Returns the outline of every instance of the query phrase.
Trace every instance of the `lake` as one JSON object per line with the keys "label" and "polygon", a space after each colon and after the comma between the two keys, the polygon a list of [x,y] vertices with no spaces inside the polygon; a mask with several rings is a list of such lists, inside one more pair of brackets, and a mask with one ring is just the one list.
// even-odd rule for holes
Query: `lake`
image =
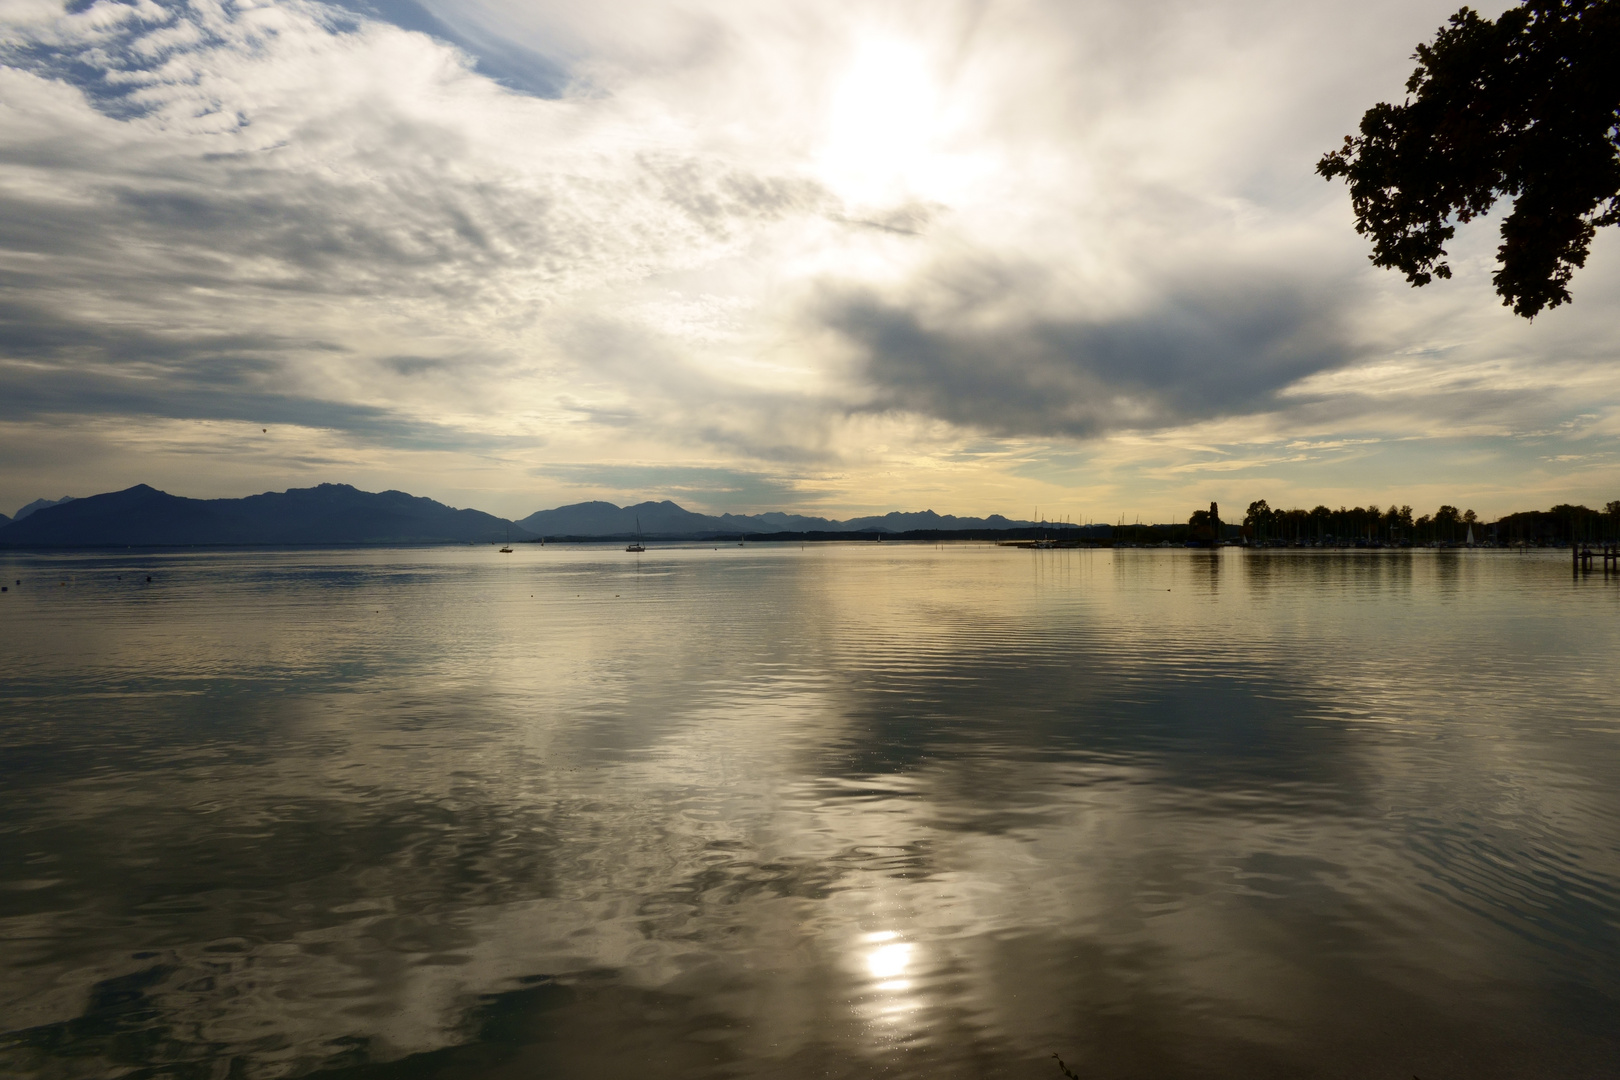
{"label": "lake", "polygon": [[1613,1075],[1620,1047],[1620,576],[1572,575],[1567,552],[1019,550],[983,545],[762,544],[621,550],[597,547],[0,554],[0,1056],[0,1074],[25,1077],[357,1078],[1060,1077],[1054,1052],[1082,1077],[1560,1077]]}

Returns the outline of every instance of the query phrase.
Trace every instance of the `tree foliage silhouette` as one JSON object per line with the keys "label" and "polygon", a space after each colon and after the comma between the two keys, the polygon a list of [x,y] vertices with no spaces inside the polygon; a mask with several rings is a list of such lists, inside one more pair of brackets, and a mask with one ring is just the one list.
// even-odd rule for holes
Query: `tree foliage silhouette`
{"label": "tree foliage silhouette", "polygon": [[1494,287],[1516,314],[1527,318],[1570,301],[1568,284],[1575,269],[1584,266],[1596,228],[1620,223],[1620,0],[1528,0],[1491,21],[1464,7],[1439,30],[1433,44],[1418,46],[1403,105],[1376,104],[1362,117],[1359,134],[1320,160],[1316,168],[1323,177],[1347,179],[1359,233],[1372,237],[1374,265],[1401,270],[1414,287],[1452,276],[1445,249],[1455,227],[1489,211],[1499,198],[1511,197],[1514,207],[1502,223]]}

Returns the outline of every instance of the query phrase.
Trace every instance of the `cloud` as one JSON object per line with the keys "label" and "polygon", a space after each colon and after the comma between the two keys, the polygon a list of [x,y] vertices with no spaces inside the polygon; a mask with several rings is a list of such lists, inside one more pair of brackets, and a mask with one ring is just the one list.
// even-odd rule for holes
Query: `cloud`
{"label": "cloud", "polygon": [[1342,330],[1340,306],[1328,291],[1275,280],[1231,280],[1215,272],[1157,298],[1149,309],[1115,317],[1087,318],[1038,314],[983,320],[983,308],[1023,289],[1005,274],[967,276],[970,285],[923,304],[894,303],[866,291],[833,293],[815,315],[854,346],[874,393],[869,408],[909,410],[996,434],[1092,436],[1110,430],[1163,428],[1224,415],[1250,413],[1278,407],[1278,393],[1302,378],[1345,365],[1356,349]]}
{"label": "cloud", "polygon": [[[463,499],[466,487],[495,492],[507,510],[717,470],[713,498],[759,499],[755,510],[795,493],[745,478],[816,477],[806,489],[835,516],[889,508],[915,498],[962,514],[1047,502],[1106,473],[1087,499],[1213,473],[1211,460],[1287,463],[1293,440],[1556,432],[1537,454],[1602,454],[1610,428],[1559,427],[1577,412],[1618,415],[1610,288],[1618,278],[1602,236],[1567,308],[1531,329],[1508,325],[1490,293],[1491,237],[1477,228],[1458,238],[1455,279],[1416,295],[1367,266],[1343,196],[1309,171],[1321,151],[1400,85],[1413,42],[1432,32],[1450,10],[1379,0],[1371,8],[1282,8],[1260,2],[1143,4],[693,0],[0,0],[0,461],[33,463],[40,424],[94,428],[117,458],[118,418],[194,426],[174,441],[203,447],[232,423],[265,419],[307,431],[283,454],[386,475],[385,446],[436,454],[383,483]],[[94,489],[91,467],[72,474],[8,469],[0,500]],[[187,453],[190,470],[216,470],[205,482],[232,490],[228,454]],[[181,490],[202,471],[136,477]]]}
{"label": "cloud", "polygon": [[536,434],[495,435],[445,416],[447,403],[474,414],[498,399],[545,337],[524,329],[578,292],[711,258],[750,226],[815,207],[819,188],[803,178],[772,176],[689,150],[592,144],[594,127],[578,115],[593,105],[514,95],[477,75],[467,56],[425,36],[314,4],[107,4],[61,9],[39,4],[3,56],[7,107],[0,111],[0,166],[11,180],[0,193],[0,358],[7,417],[127,415],[289,422],[407,446],[539,445]]}
{"label": "cloud", "polygon": [[718,512],[767,504],[792,508],[808,501],[800,479],[720,467],[642,465],[610,463],[551,464],[537,471],[579,489],[619,492],[621,500],[671,499],[690,509],[697,507]]}
{"label": "cloud", "polygon": [[104,327],[84,320],[66,321],[49,313],[0,301],[0,421],[112,416],[243,421],[328,429],[367,442],[406,448],[495,446],[508,441],[414,417],[399,410],[289,392],[285,374],[298,356],[344,353],[343,346],[322,340],[252,333],[164,334],[127,327]]}
{"label": "cloud", "polygon": [[335,9],[310,3],[121,5],[104,2],[23,28],[22,43],[8,49],[4,160],[53,182],[9,188],[6,246],[53,256],[121,256],[121,272],[104,266],[103,281],[128,277],[138,264],[144,284],[227,285],[335,296],[430,294],[485,306],[551,299],[560,291],[709,259],[745,225],[816,207],[820,189],[806,178],[767,174],[688,147],[602,142],[600,128],[623,122],[611,103],[516,96],[477,74],[475,57],[385,23],[338,17]]}
{"label": "cloud", "polygon": [[367,18],[390,23],[405,30],[419,32],[448,43],[472,58],[476,69],[510,89],[540,97],[555,98],[564,95],[572,78],[564,64],[486,30],[475,21],[467,19],[454,5],[438,5],[410,0],[335,0],[334,6]]}

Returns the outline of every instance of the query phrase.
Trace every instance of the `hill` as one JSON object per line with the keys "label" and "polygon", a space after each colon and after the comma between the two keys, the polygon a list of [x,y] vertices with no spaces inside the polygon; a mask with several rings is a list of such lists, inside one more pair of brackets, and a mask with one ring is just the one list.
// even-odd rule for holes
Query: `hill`
{"label": "hill", "polygon": [[220,545],[320,545],[518,541],[547,537],[601,538],[630,536],[638,531],[651,539],[734,535],[945,532],[1029,528],[1032,522],[941,515],[929,510],[839,520],[778,512],[751,515],[709,515],[690,511],[667,499],[620,507],[608,502],[586,502],[536,512],[516,523],[480,511],[460,509],[398,491],[371,493],[338,483],[232,499],[190,499],[142,485],[79,499],[35,500],[8,521],[0,516],[0,547],[100,547]]}
{"label": "hill", "polygon": [[650,501],[621,507],[601,501],[579,503],[537,512],[516,522],[525,530],[543,536],[574,537],[627,536],[636,532],[638,521],[642,534],[653,537],[673,537],[727,534],[874,532],[898,533],[925,530],[1011,529],[1033,526],[1031,522],[1010,520],[998,514],[987,518],[968,518],[937,514],[933,511],[901,512],[844,520],[771,512],[755,515],[707,515],[685,510],[673,501]]}
{"label": "hill", "polygon": [[475,510],[456,509],[428,499],[396,491],[369,494],[347,485],[328,484],[236,499],[197,500],[176,496],[143,485],[37,509],[25,518],[0,526],[0,547],[182,546],[187,545],[319,545],[468,542],[530,539],[532,534],[504,519]]}
{"label": "hill", "polygon": [[611,503],[598,501],[580,503],[537,512],[518,520],[517,524],[529,532],[544,536],[612,536],[634,534],[639,521],[641,532],[652,535],[690,535],[724,530],[728,527],[722,518],[690,512],[668,500],[661,502],[645,502],[621,508]]}
{"label": "hill", "polygon": [[37,499],[22,507],[8,520],[20,521],[38,510],[73,501],[73,496],[65,496],[59,499],[53,500],[43,498]]}

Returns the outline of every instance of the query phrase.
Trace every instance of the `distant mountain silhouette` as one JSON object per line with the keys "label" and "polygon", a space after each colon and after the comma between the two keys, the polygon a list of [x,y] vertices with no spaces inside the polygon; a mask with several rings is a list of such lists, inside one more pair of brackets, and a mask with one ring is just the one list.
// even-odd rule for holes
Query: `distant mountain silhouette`
{"label": "distant mountain silhouette", "polygon": [[524,529],[541,536],[623,536],[636,532],[638,518],[641,531],[650,536],[678,537],[719,533],[754,534],[785,532],[901,532],[920,530],[1002,529],[1028,527],[1033,523],[1009,520],[998,514],[987,518],[966,518],[926,511],[838,520],[773,512],[756,515],[706,515],[689,511],[669,500],[619,507],[606,501],[585,502],[537,512],[516,522]]}
{"label": "distant mountain silhouette", "polygon": [[965,518],[922,510],[840,520],[774,512],[752,515],[708,515],[689,511],[668,500],[620,507],[608,502],[588,502],[537,512],[515,523],[480,511],[456,508],[398,491],[371,493],[338,483],[232,499],[199,500],[172,495],[143,484],[125,490],[76,499],[38,500],[21,509],[13,520],[0,516],[0,547],[184,546],[189,545],[310,545],[518,541],[546,537],[625,537],[639,530],[647,536],[668,538],[741,534],[939,531],[1026,528],[1034,523],[1001,517]]}
{"label": "distant mountain silhouette", "polygon": [[460,510],[398,491],[368,493],[346,485],[328,484],[236,499],[197,500],[171,495],[142,484],[125,490],[50,505],[0,527],[0,547],[151,546],[234,544],[341,544],[479,542],[532,539],[531,533],[503,519],[475,510]]}
{"label": "distant mountain silhouette", "polygon": [[529,532],[544,536],[595,536],[626,535],[636,532],[638,516],[642,532],[660,535],[687,535],[726,529],[722,519],[687,511],[672,502],[647,502],[621,508],[610,503],[597,501],[581,503],[538,512],[518,520],[517,524]]}
{"label": "distant mountain silhouette", "polygon": [[1035,526],[1035,522],[1010,520],[999,514],[984,518],[961,517],[937,514],[932,509],[920,512],[891,512],[885,515],[851,519],[840,524],[842,528],[849,530],[900,532],[918,530],[955,530],[1025,528]]}
{"label": "distant mountain silhouette", "polygon": [[75,497],[65,496],[56,500],[52,500],[41,498],[35,500],[19,509],[9,520],[19,521],[39,510],[73,501]]}

